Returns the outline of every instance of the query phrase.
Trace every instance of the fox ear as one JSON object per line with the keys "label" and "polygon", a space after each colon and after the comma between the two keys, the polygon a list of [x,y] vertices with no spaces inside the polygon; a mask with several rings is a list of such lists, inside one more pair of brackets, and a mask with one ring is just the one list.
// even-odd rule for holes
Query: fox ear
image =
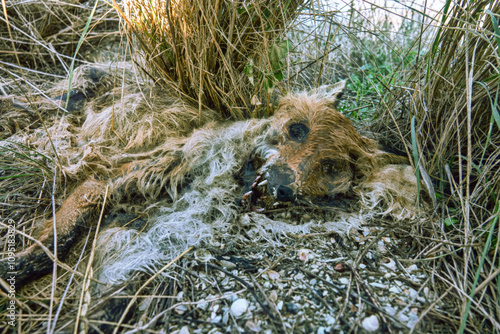
{"label": "fox ear", "polygon": [[324,85],[314,89],[310,91],[311,96],[312,95],[316,95],[321,98],[327,101],[331,104],[336,105],[336,104],[338,100],[341,96],[344,89],[346,85],[346,80],[344,80],[332,85]]}

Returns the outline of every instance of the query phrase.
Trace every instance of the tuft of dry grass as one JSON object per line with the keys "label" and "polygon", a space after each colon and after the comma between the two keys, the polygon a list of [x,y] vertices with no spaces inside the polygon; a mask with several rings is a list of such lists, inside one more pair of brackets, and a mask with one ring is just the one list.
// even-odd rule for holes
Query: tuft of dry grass
{"label": "tuft of dry grass", "polygon": [[[0,16],[0,52],[2,76],[7,76],[5,71],[23,68],[27,72],[38,71],[52,75],[66,75],[81,34],[94,5],[77,0],[53,1],[44,0],[40,1],[30,0],[26,1],[6,0],[1,5],[3,10]],[[91,31],[86,37],[82,50],[76,60],[82,62],[91,60],[94,53],[101,43],[108,43],[119,36],[118,29],[118,16],[106,2],[98,2],[96,12],[91,23]]]}
{"label": "tuft of dry grass", "polygon": [[498,331],[500,327],[499,281],[499,234],[498,221],[500,210],[500,121],[498,102],[500,91],[499,71],[500,67],[500,34],[498,28],[500,5],[498,1],[460,1],[453,6],[445,7],[440,27],[436,33],[429,51],[413,70],[405,74],[401,87],[394,89],[381,118],[374,127],[384,132],[388,139],[395,147],[411,152],[411,121],[414,117],[419,158],[422,164],[421,171],[432,176],[438,200],[434,215],[435,220],[411,229],[419,231],[413,234],[428,238],[417,241],[422,251],[422,260],[429,256],[429,270],[435,281],[435,288],[441,295],[447,306],[444,310],[432,309],[427,316],[443,319],[457,331],[486,332]]}
{"label": "tuft of dry grass", "polygon": [[132,52],[134,59],[153,80],[167,89],[175,91],[202,107],[208,107],[218,111],[222,116],[240,119],[262,115],[260,103],[268,100],[268,94],[283,78],[284,67],[283,60],[289,50],[289,44],[284,37],[286,29],[298,14],[298,8],[304,0],[284,0],[274,1],[252,0],[238,2],[225,0],[221,1],[153,0],[125,0],[122,14],[128,34],[138,47]]}

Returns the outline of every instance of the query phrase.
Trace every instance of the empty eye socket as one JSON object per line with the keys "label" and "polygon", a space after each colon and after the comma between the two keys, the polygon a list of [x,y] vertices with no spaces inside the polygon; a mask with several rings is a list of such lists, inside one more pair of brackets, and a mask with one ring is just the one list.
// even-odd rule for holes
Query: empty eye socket
{"label": "empty eye socket", "polygon": [[310,130],[307,126],[301,123],[294,123],[289,126],[289,135],[291,138],[293,140],[301,143],[305,141]]}
{"label": "empty eye socket", "polygon": [[342,163],[338,160],[329,159],[325,159],[321,161],[321,169],[324,174],[334,175],[342,171]]}

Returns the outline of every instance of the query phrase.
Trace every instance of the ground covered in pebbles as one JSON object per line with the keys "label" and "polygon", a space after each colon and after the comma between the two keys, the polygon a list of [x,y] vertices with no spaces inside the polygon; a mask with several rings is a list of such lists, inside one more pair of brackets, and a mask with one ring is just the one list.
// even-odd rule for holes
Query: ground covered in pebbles
{"label": "ground covered in pebbles", "polygon": [[[143,289],[136,289],[128,296],[136,301],[134,316],[138,322],[133,325],[132,333],[139,329],[151,329],[155,332],[185,333],[331,333],[376,332],[402,333],[431,331],[433,325],[422,319],[430,309],[437,314],[443,305],[434,296],[429,275],[425,268],[407,256],[412,253],[413,240],[405,235],[397,236],[405,231],[393,223],[378,221],[374,218],[364,226],[354,227],[342,234],[333,231],[301,235],[289,234],[281,237],[282,245],[278,247],[241,247],[230,240],[213,249],[192,249],[183,255],[170,267],[157,273],[158,279]],[[287,212],[294,216],[294,212],[304,214],[302,209],[286,208]],[[147,277],[138,278],[142,285]]]}

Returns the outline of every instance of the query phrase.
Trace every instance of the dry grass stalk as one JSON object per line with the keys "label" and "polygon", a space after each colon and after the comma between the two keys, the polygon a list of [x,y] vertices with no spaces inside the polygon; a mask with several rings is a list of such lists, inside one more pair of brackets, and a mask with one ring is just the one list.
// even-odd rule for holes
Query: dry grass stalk
{"label": "dry grass stalk", "polygon": [[297,0],[263,1],[261,0],[235,1],[135,0],[125,0],[123,6],[127,31],[140,47],[135,53],[135,59],[151,78],[166,88],[173,89],[199,105],[217,110],[225,117],[237,119],[248,118],[258,101],[267,95],[267,90],[282,79],[282,59],[288,51],[288,43],[283,40],[284,30],[297,15],[297,9],[303,1]]}

